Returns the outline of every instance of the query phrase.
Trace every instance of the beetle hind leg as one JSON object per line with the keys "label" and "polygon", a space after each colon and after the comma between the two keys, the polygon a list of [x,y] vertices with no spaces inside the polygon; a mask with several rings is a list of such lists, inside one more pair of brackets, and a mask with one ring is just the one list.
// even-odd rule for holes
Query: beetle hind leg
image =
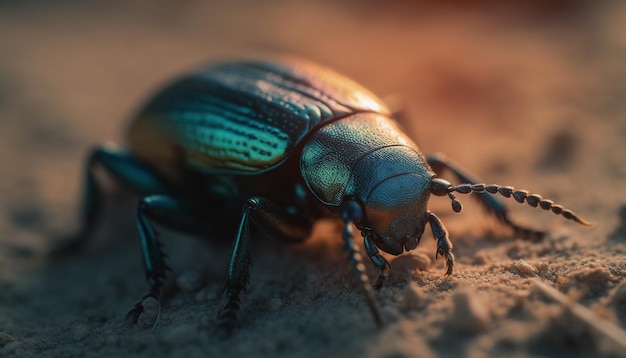
{"label": "beetle hind leg", "polygon": [[172,185],[149,167],[131,154],[124,150],[113,148],[109,146],[102,146],[94,149],[87,158],[85,168],[81,214],[81,225],[78,233],[65,240],[50,253],[52,257],[62,256],[79,250],[86,244],[94,229],[101,214],[102,208],[102,189],[94,172],[95,167],[101,167],[119,183],[139,193],[145,194],[173,192]]}
{"label": "beetle hind leg", "polygon": [[[478,199],[479,202],[486,210],[497,218],[501,222],[512,229],[516,235],[525,240],[536,241],[542,240],[546,232],[520,225],[511,220],[506,206],[498,199],[488,193],[475,193],[474,197]],[[443,154],[438,153],[427,156],[427,161],[435,173],[439,175],[446,169],[450,171],[461,183],[472,184],[477,184],[481,182],[478,179],[472,176],[467,170],[463,168],[457,163]]]}

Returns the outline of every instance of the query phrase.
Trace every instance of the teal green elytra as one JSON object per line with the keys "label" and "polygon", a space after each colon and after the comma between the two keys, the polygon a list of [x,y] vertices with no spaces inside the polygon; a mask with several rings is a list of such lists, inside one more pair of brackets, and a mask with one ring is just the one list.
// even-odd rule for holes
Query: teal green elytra
{"label": "teal green elytra", "polygon": [[[363,87],[331,70],[305,61],[284,57],[212,64],[185,75],[166,86],[139,110],[128,130],[127,149],[98,147],[88,155],[81,231],[60,250],[64,252],[80,248],[91,235],[102,210],[103,194],[94,169],[99,166],[120,183],[142,195],[135,215],[149,291],[127,312],[127,319],[136,323],[144,312],[144,299],[160,300],[168,267],[159,237],[153,227],[154,222],[179,230],[216,239],[223,236],[217,231],[236,232],[225,280],[225,301],[215,322],[223,334],[233,334],[242,313],[254,309],[240,301],[250,279],[250,241],[260,234],[293,242],[307,239],[315,222],[323,218],[335,218],[343,221],[342,237],[349,264],[354,272],[376,323],[382,325],[383,319],[372,290],[381,288],[390,271],[390,264],[380,251],[395,255],[415,249],[428,225],[437,243],[435,258],[443,256],[447,268],[446,274],[452,274],[454,265],[451,240],[441,220],[427,208],[431,195],[450,197],[454,212],[462,211],[454,193],[474,193],[481,204],[499,220],[523,238],[540,240],[544,232],[523,227],[511,220],[505,206],[491,194],[498,194],[547,210],[583,225],[589,224],[571,211],[527,191],[496,185],[483,185],[458,164],[441,154],[424,156],[416,144],[398,127],[385,103]],[[380,273],[373,286],[366,276],[359,251],[354,242],[353,225],[362,233],[366,254]],[[447,169],[462,184],[454,186],[438,176]]]}
{"label": "teal green elytra", "polygon": [[129,131],[129,143],[132,151],[150,160],[161,161],[158,155],[173,155],[159,152],[180,150],[187,165],[202,171],[232,172],[238,174],[255,173],[273,168],[283,162],[302,139],[319,125],[353,113],[370,112],[389,115],[389,111],[382,101],[362,87],[329,70],[303,62],[285,58],[281,61],[267,62],[256,61],[220,64],[199,70],[176,81],[150,101],[133,122]]}

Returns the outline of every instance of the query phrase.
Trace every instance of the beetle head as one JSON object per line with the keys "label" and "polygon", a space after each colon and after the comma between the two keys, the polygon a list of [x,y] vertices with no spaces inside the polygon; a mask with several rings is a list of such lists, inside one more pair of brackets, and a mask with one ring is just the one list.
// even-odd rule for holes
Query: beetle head
{"label": "beetle head", "polygon": [[428,177],[413,173],[392,176],[379,183],[372,189],[363,204],[366,218],[366,222],[362,226],[363,235],[373,240],[377,247],[390,254],[399,255],[405,250],[409,251],[414,249],[419,242],[427,224],[426,216],[427,204],[431,194],[438,196],[448,195],[452,201],[452,207],[455,212],[461,212],[461,205],[452,193],[453,187],[448,181],[435,177]]}
{"label": "beetle head", "polygon": [[405,250],[409,251],[416,247],[423,233],[426,222],[426,208],[430,193],[430,178],[419,174],[410,173],[391,176],[380,182],[370,191],[368,196],[362,201],[365,213],[365,221],[361,228],[364,235],[372,239],[377,247],[388,253],[396,255],[400,254]]}

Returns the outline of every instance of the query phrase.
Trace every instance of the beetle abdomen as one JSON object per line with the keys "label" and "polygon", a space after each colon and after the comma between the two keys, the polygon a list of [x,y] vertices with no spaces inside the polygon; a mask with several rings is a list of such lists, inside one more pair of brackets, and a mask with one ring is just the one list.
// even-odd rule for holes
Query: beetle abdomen
{"label": "beetle abdomen", "polygon": [[390,177],[407,174],[424,177],[424,182],[428,183],[433,174],[425,159],[414,142],[398,128],[394,121],[385,116],[373,113],[363,113],[353,115],[323,126],[304,144],[300,161],[301,173],[307,185],[320,201],[328,205],[339,206],[346,196],[360,195],[359,199],[366,201],[373,188]]}
{"label": "beetle abdomen", "polygon": [[145,107],[131,127],[129,148],[139,157],[154,163],[168,163],[179,160],[190,167],[207,171],[224,171],[236,173],[254,173],[272,168],[285,161],[292,149],[313,129],[324,123],[353,113],[364,112],[389,113],[383,103],[368,91],[351,81],[329,70],[299,61],[283,59],[273,62],[249,62],[229,63],[206,68],[196,72],[174,83],[161,92]]}

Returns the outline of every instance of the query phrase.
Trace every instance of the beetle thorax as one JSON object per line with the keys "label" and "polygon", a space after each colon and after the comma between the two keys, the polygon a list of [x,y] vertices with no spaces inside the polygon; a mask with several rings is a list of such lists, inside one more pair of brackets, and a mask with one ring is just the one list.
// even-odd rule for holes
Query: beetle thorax
{"label": "beetle thorax", "polygon": [[393,254],[414,248],[424,228],[424,216],[430,192],[430,180],[433,174],[425,159],[413,141],[400,131],[392,120],[385,116],[371,113],[364,113],[350,116],[321,127],[303,146],[300,163],[302,176],[312,193],[323,203],[330,206],[340,206],[345,199],[351,197],[361,201],[365,210],[364,222],[359,226],[376,236],[375,242],[379,248]]}

